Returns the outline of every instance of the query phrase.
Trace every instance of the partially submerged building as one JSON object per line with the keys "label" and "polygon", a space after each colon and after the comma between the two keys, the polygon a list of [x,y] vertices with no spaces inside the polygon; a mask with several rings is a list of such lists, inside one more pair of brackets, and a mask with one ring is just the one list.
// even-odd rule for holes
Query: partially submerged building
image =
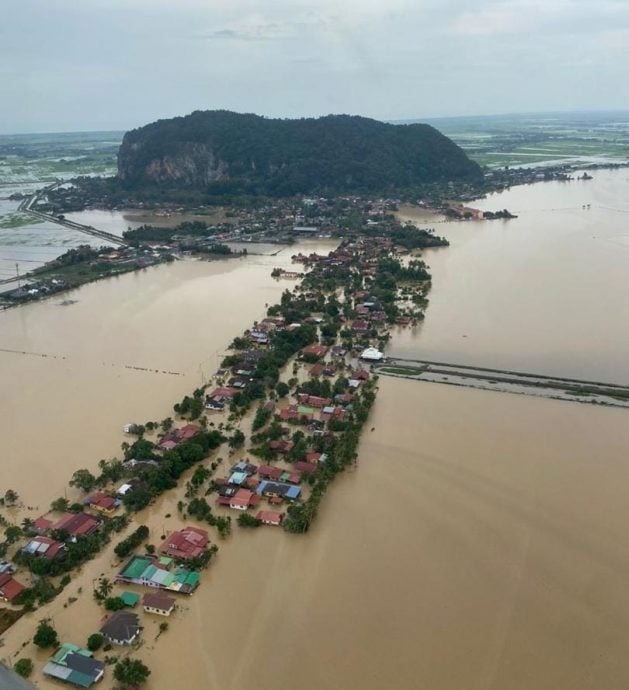
{"label": "partially submerged building", "polygon": [[187,526],[181,530],[173,532],[168,536],[159,549],[160,553],[170,557],[185,560],[200,557],[207,548],[209,541],[208,532],[195,526]]}
{"label": "partially submerged building", "polygon": [[123,646],[132,644],[139,636],[141,629],[138,616],[134,613],[120,610],[113,613],[100,628],[100,632],[110,643]]}
{"label": "partially submerged building", "polygon": [[150,593],[144,595],[142,602],[143,608],[145,612],[158,614],[164,616],[170,616],[176,605],[176,599],[162,593]]}
{"label": "partially submerged building", "polygon": [[106,664],[93,658],[92,652],[70,643],[63,643],[43,668],[43,674],[50,677],[81,688],[88,688],[103,678]]}
{"label": "partially submerged building", "polygon": [[185,594],[193,594],[200,582],[200,577],[198,573],[182,568],[172,568],[173,558],[133,555],[116,577],[117,581]]}

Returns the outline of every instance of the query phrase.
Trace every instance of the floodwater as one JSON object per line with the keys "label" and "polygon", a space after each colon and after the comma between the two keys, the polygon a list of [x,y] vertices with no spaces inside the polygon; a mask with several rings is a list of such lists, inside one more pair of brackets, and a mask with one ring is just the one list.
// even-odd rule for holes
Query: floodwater
{"label": "floodwater", "polygon": [[[432,269],[433,285],[424,323],[412,331],[397,333],[388,351],[391,355],[546,374],[629,384],[629,281],[626,276],[629,263],[629,169],[615,171],[595,170],[591,181],[553,182],[517,187],[469,205],[486,210],[509,209],[518,219],[472,222],[432,223],[437,234],[446,236],[452,245],[448,248],[427,251],[425,257]],[[411,218],[414,212],[407,210],[400,215]]]}
{"label": "floodwater", "polygon": [[[201,587],[169,621],[169,629],[156,641],[158,621],[144,615],[144,644],[137,653],[153,669],[147,690],[184,687],[193,690],[325,690],[403,688],[434,690],[595,690],[624,687],[629,681],[626,638],[629,627],[629,541],[627,537],[629,472],[627,411],[382,377],[378,399],[361,442],[358,467],[337,479],[326,497],[311,534],[297,537],[269,527],[249,532],[236,528],[204,575]],[[44,505],[60,494],[73,470],[117,453],[124,422],[164,418],[172,404],[213,369],[225,345],[289,285],[269,279],[271,266],[288,264],[289,249],[281,255],[210,263],[184,262],[83,287],[70,296],[79,300],[66,308],[47,301],[0,314],[0,348],[56,355],[57,359],[0,351],[2,472],[28,503]],[[542,295],[540,284],[571,292],[546,274],[557,265],[564,277],[575,270],[571,247],[586,247],[587,210],[581,210],[577,189],[589,194],[615,188],[620,196],[627,172],[596,174],[598,181],[556,187],[576,220],[568,229],[562,221],[544,232],[526,217],[551,218],[552,184],[518,189],[483,204],[522,213],[518,221],[435,225],[452,240],[451,248],[428,253],[435,280],[426,322],[414,336],[396,335],[391,349],[399,354],[514,368],[520,360],[527,371],[583,375],[616,360],[608,332],[623,338],[622,303],[596,302],[609,321],[594,313],[596,328],[607,328],[596,358],[592,333],[580,347],[561,351],[566,329],[579,331],[592,314],[566,307],[557,330],[546,333],[526,305],[538,303],[548,318],[557,311],[555,294]],[[116,573],[111,548],[87,565],[62,596],[43,609],[17,623],[6,636],[0,657],[32,656],[39,670],[46,656],[28,644],[36,619],[51,614],[62,639],[81,643],[96,629],[100,613],[90,597],[95,577]],[[597,226],[600,246],[593,242],[589,255],[597,278],[588,285],[609,285],[625,255],[622,223]],[[151,541],[180,524],[176,508],[183,486],[137,517],[151,527]],[[509,275],[529,280],[505,295]],[[533,247],[538,239],[556,251],[545,258]],[[183,376],[126,369],[125,364],[179,373]],[[517,199],[539,188],[538,202]],[[524,326],[510,315],[509,294]],[[40,687],[53,688],[37,670]],[[103,688],[114,687],[109,670]],[[79,599],[64,608],[68,595]]]}
{"label": "floodwater", "polygon": [[381,391],[362,444],[358,469],[340,478],[327,495],[314,530],[305,537],[291,537],[269,529],[235,536],[225,548],[185,615],[172,622],[171,640],[177,640],[177,663],[167,654],[149,657],[159,688],[176,686],[217,690],[274,689],[334,690],[355,687],[371,690],[396,687],[448,690],[539,690],[620,688],[629,682],[626,648],[629,608],[625,573],[629,567],[629,543],[626,539],[629,431],[624,410],[595,409],[582,405],[388,379],[381,381]]}
{"label": "floodwater", "polygon": [[[35,183],[22,183],[18,185],[4,185],[0,184],[0,280],[14,277],[18,273],[22,275],[56,258],[70,249],[86,243],[97,247],[105,243],[90,236],[49,222],[36,222],[30,217],[17,213],[19,200],[11,200],[7,197],[14,192],[30,193],[43,185]],[[19,225],[11,228],[12,222],[18,219]],[[13,289],[18,284],[9,284],[6,289]]]}
{"label": "floodwater", "polygon": [[[290,267],[295,248],[287,247],[278,255],[211,261],[181,261],[90,284],[52,299],[0,312],[0,431],[4,438],[2,457],[2,484],[17,490],[31,506],[47,506],[51,498],[62,494],[74,469],[95,466],[98,460],[119,454],[124,423],[163,419],[172,414],[172,405],[201,385],[216,369],[228,344],[256,319],[264,317],[265,305],[275,303],[291,283],[269,277],[273,266]],[[334,243],[312,242],[307,246],[326,252]],[[77,300],[63,307],[63,300]]]}
{"label": "floodwater", "polygon": [[[197,690],[293,690],[381,689],[390,687],[450,690],[537,690],[621,688],[629,682],[625,635],[629,625],[629,601],[625,574],[629,566],[629,543],[626,539],[629,429],[626,411],[401,380],[382,379],[379,397],[362,442],[358,467],[339,478],[328,492],[313,530],[306,536],[292,536],[275,529],[239,530],[221,546],[218,558],[203,575],[202,586],[169,621],[169,630],[156,642],[158,620],[144,614],[144,644],[137,653],[153,671],[146,690],[181,687]],[[104,557],[87,565],[82,575],[49,608],[15,624],[3,653],[14,659],[38,616],[51,614],[61,637],[81,642],[93,631],[100,614],[90,595],[94,578],[115,573],[110,548]],[[177,523],[174,495],[138,518],[150,525],[154,542]],[[29,648],[25,651],[42,663],[46,656]],[[80,597],[65,609],[67,595]],[[102,687],[113,687],[110,674]]]}

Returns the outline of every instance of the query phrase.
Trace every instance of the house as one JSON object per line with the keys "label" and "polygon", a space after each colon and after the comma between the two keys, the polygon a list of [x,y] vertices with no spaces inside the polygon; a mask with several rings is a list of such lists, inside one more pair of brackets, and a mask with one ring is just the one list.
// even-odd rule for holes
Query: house
{"label": "house", "polygon": [[179,439],[183,442],[191,439],[197,436],[201,431],[200,426],[193,424],[188,424],[175,431],[177,431]]}
{"label": "house", "polygon": [[5,560],[0,560],[0,575],[6,573],[14,573],[16,570],[16,566],[13,564]]}
{"label": "house", "polygon": [[254,475],[257,471],[257,466],[253,464],[249,463],[245,460],[242,460],[237,463],[231,467],[231,472],[243,472],[250,476]]}
{"label": "house", "polygon": [[232,377],[228,382],[228,387],[238,389],[243,390],[247,387],[250,382],[248,379],[241,377]]}
{"label": "house", "polygon": [[318,467],[317,465],[311,462],[307,461],[299,461],[294,463],[294,468],[303,474],[309,475],[313,474],[317,471]]}
{"label": "house", "polygon": [[281,525],[282,519],[283,521],[284,514],[279,512],[266,510],[262,510],[257,513],[256,518],[266,525],[277,526]]}
{"label": "house", "polygon": [[193,526],[188,526],[179,531],[172,532],[162,544],[159,549],[160,553],[171,557],[186,560],[199,557],[203,554],[207,547],[209,540],[207,531]]}
{"label": "house", "polygon": [[198,573],[182,568],[171,570],[173,559],[166,557],[141,556],[133,555],[116,577],[116,581],[161,589],[190,595],[195,591],[201,581]]}
{"label": "house", "polygon": [[241,488],[236,493],[230,500],[229,506],[230,508],[243,511],[257,504],[259,500],[259,496],[255,493],[247,489]]}
{"label": "house", "polygon": [[167,434],[158,445],[159,448],[163,450],[171,450],[186,441],[190,440],[196,436],[201,432],[201,428],[197,425],[193,424],[188,424],[183,427],[175,429]]}
{"label": "house", "polygon": [[347,416],[347,411],[341,407],[329,406],[322,409],[320,416],[320,421],[326,422],[332,419],[335,419],[339,421],[344,421]]}
{"label": "house", "polygon": [[284,421],[293,420],[298,418],[297,406],[294,404],[282,409],[279,414],[280,418]]}
{"label": "house", "polygon": [[315,364],[310,368],[309,372],[312,377],[317,377],[322,375],[324,371],[325,368],[323,364],[319,362]]}
{"label": "house", "polygon": [[360,356],[361,359],[367,361],[382,361],[384,354],[380,351],[372,347],[370,347],[363,350]]}
{"label": "house", "polygon": [[313,357],[320,359],[326,356],[328,349],[325,345],[314,344],[309,346],[304,347],[301,351],[302,356],[306,356]]}
{"label": "house", "polygon": [[231,474],[228,480],[229,484],[240,486],[240,485],[245,484],[249,477],[249,476],[246,472],[242,472],[236,471]]}
{"label": "house", "polygon": [[352,403],[354,399],[354,395],[350,393],[341,393],[334,396],[334,401],[346,405]]}
{"label": "house", "polygon": [[176,603],[175,598],[159,593],[154,594],[150,593],[143,596],[142,605],[145,612],[159,614],[157,615],[170,616],[175,607]]}
{"label": "house", "polygon": [[72,541],[76,541],[76,538],[80,536],[88,536],[94,533],[98,528],[100,524],[98,520],[94,517],[85,513],[65,513],[51,528],[56,531],[62,531],[68,534]]}
{"label": "house", "polygon": [[252,330],[249,335],[250,342],[261,345],[267,345],[270,343],[270,339],[268,335],[264,332],[259,330]]}
{"label": "house", "polygon": [[256,490],[257,494],[269,498],[274,497],[278,497],[289,500],[297,500],[301,494],[301,487],[290,484],[278,482],[274,482],[265,480],[260,483]]}
{"label": "house", "polygon": [[7,572],[0,574],[0,599],[6,601],[11,602],[26,588],[20,583],[14,579],[11,573]]}
{"label": "house", "polygon": [[63,555],[66,549],[66,545],[62,542],[43,536],[37,536],[30,540],[22,550],[22,553],[44,558],[47,560],[51,560],[58,556]]}
{"label": "house", "polygon": [[352,324],[351,330],[358,335],[366,334],[369,330],[369,325],[366,321],[362,320],[355,320]]}
{"label": "house", "polygon": [[116,495],[120,497],[124,497],[128,493],[135,491],[141,491],[148,490],[148,485],[140,479],[136,478],[130,478],[124,483],[116,490]]}
{"label": "house", "polygon": [[279,480],[279,479],[283,472],[281,468],[263,465],[258,468],[259,475],[262,479],[266,479]]}
{"label": "house", "polygon": [[115,611],[100,628],[100,632],[110,643],[118,645],[129,645],[133,643],[139,635],[141,628],[139,622],[139,617],[135,613],[124,611]]}
{"label": "house", "polygon": [[53,526],[53,521],[46,518],[42,516],[33,521],[31,528],[36,534],[44,534]]}
{"label": "house", "polygon": [[103,678],[106,664],[93,658],[92,652],[70,643],[63,643],[43,668],[43,674],[57,680],[83,688],[88,688]]}
{"label": "house", "polygon": [[291,452],[295,446],[294,442],[286,440],[280,440],[278,439],[276,440],[269,441],[268,446],[270,450],[274,452],[283,454]]}
{"label": "house", "polygon": [[322,408],[331,404],[331,399],[329,398],[322,397],[311,395],[304,393],[299,393],[297,397],[299,402],[303,405],[305,405],[316,408]]}
{"label": "house", "polygon": [[220,410],[224,409],[225,405],[229,403],[236,392],[234,389],[226,387],[218,387],[206,396],[205,407],[209,409]]}
{"label": "house", "polygon": [[120,505],[120,501],[102,492],[96,492],[85,499],[83,503],[91,509],[101,514],[110,515],[116,511]]}

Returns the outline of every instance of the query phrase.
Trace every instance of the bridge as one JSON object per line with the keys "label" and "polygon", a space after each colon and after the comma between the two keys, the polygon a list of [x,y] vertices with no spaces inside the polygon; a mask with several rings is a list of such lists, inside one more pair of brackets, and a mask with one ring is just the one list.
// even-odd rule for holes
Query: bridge
{"label": "bridge", "polygon": [[477,388],[498,391],[532,395],[588,403],[594,403],[629,408],[629,385],[522,372],[427,360],[399,358],[387,358],[386,361],[373,365],[377,372],[384,375],[401,377],[415,380]]}

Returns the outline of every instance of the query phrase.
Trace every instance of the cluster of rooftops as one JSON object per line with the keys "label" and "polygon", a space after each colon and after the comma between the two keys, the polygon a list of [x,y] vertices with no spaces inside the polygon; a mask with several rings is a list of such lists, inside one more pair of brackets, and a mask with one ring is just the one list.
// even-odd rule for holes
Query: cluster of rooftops
{"label": "cluster of rooftops", "polygon": [[[43,668],[43,675],[80,688],[88,688],[102,679],[105,675],[106,663],[94,658],[93,652],[65,641],[54,653]],[[128,646],[134,643],[140,636],[143,628],[139,616],[131,610],[121,610],[113,613],[104,620],[99,629],[100,634],[112,645]],[[176,607],[176,599],[161,592],[156,593],[146,593],[142,598],[142,607],[145,612],[169,617]],[[140,600],[139,595],[126,591],[121,597],[128,608],[136,608]]]}
{"label": "cluster of rooftops", "polygon": [[[176,609],[177,599],[173,594],[192,594],[200,584],[199,573],[176,564],[200,556],[210,543],[206,531],[194,526],[187,526],[181,530],[171,533],[164,541],[157,555],[133,555],[121,569],[116,578],[117,583],[138,585],[151,589],[142,596],[132,591],[121,592],[120,597],[126,608],[112,613],[101,623],[99,633],[112,645],[127,646],[133,644],[141,635],[143,628],[140,617],[132,610],[140,603],[145,613],[168,616]],[[58,648],[43,668],[44,675],[77,687],[88,688],[102,679],[106,668],[105,663],[95,659],[91,651],[66,642]]]}

